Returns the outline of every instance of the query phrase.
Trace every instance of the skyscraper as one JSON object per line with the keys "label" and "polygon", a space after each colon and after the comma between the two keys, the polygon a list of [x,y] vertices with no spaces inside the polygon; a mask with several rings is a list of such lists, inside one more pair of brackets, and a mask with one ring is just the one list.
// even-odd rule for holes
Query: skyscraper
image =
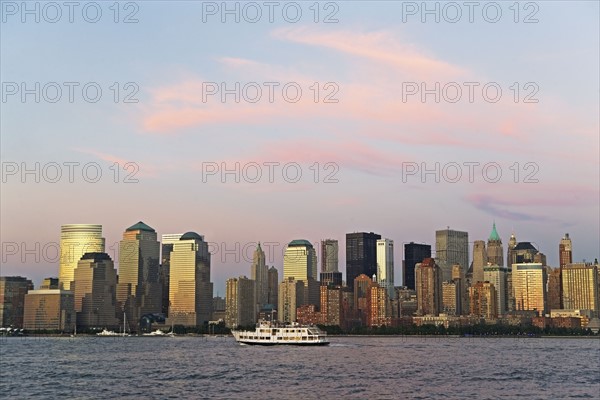
{"label": "skyscraper", "polygon": [[306,240],[293,240],[288,245],[285,251],[284,258],[284,269],[283,278],[286,279],[292,277],[301,281],[306,281],[309,277],[317,281],[317,262],[316,253],[311,243]]}
{"label": "skyscraper", "polygon": [[9,276],[5,277],[0,277],[0,327],[8,327],[23,328],[23,318],[25,301],[25,297],[29,290],[33,290],[33,285],[32,281],[24,277],[16,276]]}
{"label": "skyscraper", "polygon": [[484,280],[493,284],[494,286],[496,296],[497,314],[498,316],[502,315],[506,313],[507,294],[506,287],[506,277],[507,269],[503,266],[498,265],[494,264],[488,262],[484,269]]}
{"label": "skyscraper", "polygon": [[279,286],[278,320],[282,322],[296,322],[296,311],[298,307],[304,304],[304,291],[305,293],[303,282],[297,280],[292,277],[284,278],[283,282]]}
{"label": "skyscraper", "polygon": [[537,311],[541,317],[547,311],[546,270],[544,266],[540,263],[513,263],[512,282],[514,292],[515,304],[515,310],[520,311]]}
{"label": "skyscraper", "polygon": [[60,287],[66,290],[70,290],[70,285],[74,277],[74,271],[77,267],[80,259],[86,253],[99,252],[101,253],[105,251],[105,240],[102,236],[102,226],[95,224],[69,224],[61,226],[59,273],[59,279]]}
{"label": "skyscraper", "polygon": [[494,221],[492,230],[488,239],[487,246],[487,257],[486,264],[484,264],[484,268],[488,263],[502,267],[504,266],[503,247],[501,239],[497,232],[495,223]]}
{"label": "skyscraper", "polygon": [[161,244],[162,248],[161,253],[161,262],[159,270],[159,280],[161,285],[162,297],[161,304],[162,302],[162,313],[166,316],[168,316],[169,304],[169,284],[170,262],[170,258],[174,243],[178,242],[182,235],[182,232],[177,234],[163,234],[161,238]]}
{"label": "skyscraper", "polygon": [[322,265],[321,272],[338,272],[338,256],[339,250],[338,245],[338,241],[333,239],[327,239],[322,241],[321,242],[321,263]]}
{"label": "skyscraper", "polygon": [[598,282],[598,269],[597,265],[582,263],[572,263],[564,266],[562,271],[563,291],[563,303],[565,309],[572,309],[591,310],[595,316],[599,316],[600,310],[600,302]]}
{"label": "skyscraper", "polygon": [[485,241],[481,240],[475,240],[473,246],[473,262],[472,264],[473,268],[472,283],[480,282],[484,281],[483,273],[483,269],[486,264],[487,266],[487,253],[486,248]]}
{"label": "skyscraper", "polygon": [[73,291],[77,325],[81,327],[113,328],[118,327],[116,294],[117,274],[112,260],[108,254],[96,252],[84,254],[79,261],[71,285]]}
{"label": "skyscraper", "polygon": [[173,244],[173,250],[170,255],[169,314],[169,323],[179,324],[187,326],[198,326],[209,320],[212,313],[213,285],[210,281],[210,255],[207,242],[204,241],[203,237],[194,232],[187,232],[181,236],[179,240]]}
{"label": "skyscraper", "polygon": [[226,326],[230,328],[235,328],[239,326],[246,326],[253,325],[256,321],[257,310],[256,309],[256,297],[255,281],[243,276],[243,277],[227,279],[226,284],[226,319],[225,317]]}
{"label": "skyscraper", "polygon": [[159,255],[160,247],[155,230],[141,221],[126,229],[120,242],[119,251],[119,276],[117,288],[117,300],[127,315],[127,319],[132,326],[136,327],[142,315],[149,313],[162,313],[162,288],[159,282]]}
{"label": "skyscraper", "polygon": [[572,242],[570,238],[568,233],[566,233],[559,243],[559,260],[560,282],[560,308],[566,308],[563,303],[564,297],[563,281],[562,276],[563,268],[567,265],[572,263]]}
{"label": "skyscraper", "polygon": [[498,308],[497,303],[497,295],[493,283],[487,282],[478,282],[469,288],[470,298],[470,314],[477,317],[489,319],[494,319],[498,317],[497,312]]}
{"label": "skyscraper", "polygon": [[354,287],[354,279],[361,274],[365,274],[370,278],[377,273],[376,246],[377,240],[381,239],[381,235],[373,233],[359,232],[361,233],[350,233],[346,234],[346,279],[348,287]]}
{"label": "skyscraper", "polygon": [[393,251],[394,245],[393,240],[387,239],[379,239],[377,242],[377,248],[376,252],[377,260],[377,279],[379,286],[385,288],[390,299],[394,299],[395,295],[394,284],[394,256]]}
{"label": "skyscraper", "polygon": [[514,250],[517,245],[517,241],[513,232],[509,239],[507,251],[507,272],[506,279],[507,299],[506,310],[509,312],[513,312],[515,309],[515,303],[514,292],[512,282],[512,264],[516,261],[516,256],[513,256]]}
{"label": "skyscraper", "polygon": [[547,269],[548,282],[547,287],[547,306],[549,311],[561,309],[562,302],[560,289],[562,285],[561,280],[561,272],[560,268],[556,268],[546,267]]}
{"label": "skyscraper", "polygon": [[[415,267],[417,263],[421,263],[426,258],[431,258],[431,246],[426,244],[420,244],[411,242],[404,245],[403,277],[403,285],[412,290],[416,290],[415,279]],[[463,268],[467,268],[467,266],[463,266]]]}
{"label": "skyscraper", "polygon": [[427,258],[422,262],[417,264],[415,269],[417,298],[417,314],[422,315],[438,315],[442,306],[442,287],[441,272],[439,267],[432,258]]}
{"label": "skyscraper", "polygon": [[255,297],[257,312],[266,304],[268,304],[269,284],[268,268],[265,262],[265,254],[261,247],[259,242],[253,256],[253,261],[251,267],[251,278],[255,283]]}
{"label": "skyscraper", "polygon": [[467,232],[452,230],[448,228],[445,230],[440,230],[436,231],[436,262],[440,267],[442,275],[442,280],[446,281],[451,279],[451,273],[452,265],[459,264],[464,268],[468,268],[469,264],[469,257],[468,234]]}
{"label": "skyscraper", "polygon": [[268,271],[268,298],[267,303],[276,307],[278,306],[278,292],[279,290],[278,271],[273,265]]}
{"label": "skyscraper", "polygon": [[302,282],[305,291],[303,298],[304,303],[299,305],[308,304],[315,305],[316,308],[320,307],[320,295],[317,278],[317,261],[316,252],[311,243],[306,240],[294,240],[288,244],[285,251],[284,258],[284,272],[283,276],[284,280],[289,278],[293,278],[297,281]]}

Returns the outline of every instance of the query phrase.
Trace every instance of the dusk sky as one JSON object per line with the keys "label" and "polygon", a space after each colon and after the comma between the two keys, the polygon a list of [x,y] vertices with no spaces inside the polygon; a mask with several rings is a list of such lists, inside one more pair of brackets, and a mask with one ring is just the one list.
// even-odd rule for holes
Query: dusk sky
{"label": "dusk sky", "polygon": [[[2,274],[33,278],[36,288],[43,277],[58,276],[58,257],[46,244],[59,241],[61,224],[102,223],[107,252],[118,263],[118,242],[126,228],[141,220],[161,234],[196,231],[213,244],[212,273],[216,293],[224,295],[226,278],[250,274],[250,260],[255,241],[271,242],[276,255],[266,262],[282,271],[284,245],[294,239],[307,239],[317,246],[320,239],[331,238],[340,240],[340,270],[345,273],[345,233],[360,231],[375,232],[395,241],[395,284],[400,285],[404,243],[412,241],[435,245],[435,230],[447,228],[468,231],[470,242],[488,238],[494,220],[505,248],[512,231],[519,241],[530,241],[548,257],[548,265],[558,266],[558,243],[567,231],[573,240],[573,261],[592,261],[600,255],[599,130],[599,2],[561,1],[478,3],[470,23],[468,7],[458,8],[438,2],[439,16],[422,14],[421,2],[327,2],[277,3],[271,23],[265,3],[227,3],[232,10],[238,4],[240,16],[222,14],[222,2],[121,2],[118,17],[112,2],[98,2],[102,15],[94,24],[95,9],[84,1],[73,12],[73,23],[65,6],[59,11],[38,2],[40,22],[21,10],[22,2],[3,2],[0,39],[2,95],[0,122],[2,170],[1,210]],[[84,178],[82,165],[99,165],[102,175],[95,184],[93,167]],[[222,162],[231,170],[240,162],[240,177],[221,174]],[[32,169],[40,162],[40,182],[31,174],[22,176],[22,166]],[[22,242],[30,249],[47,247],[47,255],[23,254]],[[239,103],[232,92],[222,98],[222,85],[234,92],[239,82]],[[6,254],[8,243],[18,243],[19,254]],[[66,163],[78,162],[70,183]],[[127,162],[136,182],[125,183]],[[237,248],[246,252],[224,256],[222,250]],[[441,173],[422,174],[422,166],[434,171],[437,162]],[[274,168],[273,182],[269,182],[269,164]],[[255,183],[256,164],[263,170]],[[62,177],[55,179],[56,167],[62,168]],[[94,103],[96,87],[103,91]],[[302,15],[295,19],[297,3]],[[68,85],[74,88],[72,103]],[[469,180],[469,164],[475,173]],[[81,93],[87,83],[87,98]],[[422,87],[431,91],[422,97]]]}

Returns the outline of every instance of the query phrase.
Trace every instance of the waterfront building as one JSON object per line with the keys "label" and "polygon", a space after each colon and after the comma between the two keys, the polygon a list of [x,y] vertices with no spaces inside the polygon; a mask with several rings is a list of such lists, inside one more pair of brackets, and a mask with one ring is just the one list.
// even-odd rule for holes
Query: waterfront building
{"label": "waterfront building", "polygon": [[212,313],[213,285],[210,279],[210,273],[211,259],[207,243],[202,236],[194,232],[187,232],[181,236],[179,240],[173,244],[173,249],[170,255],[169,314],[168,324],[177,324],[187,326],[201,326],[210,320]]}
{"label": "waterfront building", "polygon": [[42,288],[44,289],[31,290],[25,295],[23,325],[24,329],[32,331],[40,330],[69,332],[73,332],[76,320],[73,292],[55,288]]}
{"label": "waterfront building", "polygon": [[256,323],[257,310],[256,307],[256,294],[255,281],[244,276],[243,277],[226,279],[226,315],[225,322],[227,327],[232,328],[236,328],[239,326],[249,326]]}
{"label": "waterfront building", "polygon": [[440,268],[432,258],[427,258],[422,262],[417,264],[415,269],[416,273],[417,311],[417,315],[438,315],[442,306],[442,284]]}
{"label": "waterfront building", "polygon": [[296,322],[296,312],[297,308],[304,304],[304,285],[302,281],[297,280],[292,277],[287,277],[283,281],[279,286],[278,320],[282,322]]}
{"label": "waterfront building", "polygon": [[516,311],[535,311],[542,317],[547,309],[546,270],[544,266],[540,263],[514,263],[512,270],[512,281],[514,293]]}
{"label": "waterfront building", "polygon": [[507,299],[506,282],[507,268],[496,264],[488,263],[484,268],[484,281],[490,282],[494,285],[495,293],[497,297],[496,302],[497,308],[497,316],[500,316],[506,313],[506,305]]}
{"label": "waterfront building", "polygon": [[24,277],[16,276],[5,276],[0,278],[0,327],[4,327],[23,328],[23,319],[25,300],[25,296],[29,290],[33,290],[33,285],[32,281]]}
{"label": "waterfront building", "polygon": [[467,232],[448,229],[444,230],[440,230],[436,231],[436,253],[435,260],[441,271],[441,281],[447,281],[451,279],[451,273],[452,265],[459,264],[464,268],[468,268],[469,264],[469,257],[468,234]]}
{"label": "waterfront building", "polygon": [[565,265],[562,270],[563,296],[563,304],[565,309],[576,309],[591,310],[594,316],[600,316],[600,302],[598,286],[598,266],[593,264],[585,263],[571,263]]}
{"label": "waterfront building", "polygon": [[162,312],[162,286],[159,280],[159,259],[160,245],[157,239],[157,234],[155,230],[141,221],[126,229],[119,244],[119,275],[117,287],[117,300],[125,313],[132,329],[136,331],[140,319],[142,315]]}
{"label": "waterfront building", "polygon": [[487,282],[477,282],[469,288],[470,298],[470,314],[476,317],[488,319],[496,319],[498,316],[497,294],[493,283]]}
{"label": "waterfront building", "polygon": [[84,254],[79,261],[74,273],[74,279],[69,286],[73,289],[74,301],[74,306],[76,314],[76,323],[78,327],[89,328],[107,328],[112,329],[118,327],[116,294],[117,274],[112,260],[109,255],[105,253],[94,252]]}
{"label": "waterfront building", "polygon": [[176,234],[163,234],[161,237],[161,262],[159,272],[159,281],[161,285],[161,291],[162,295],[161,304],[161,310],[164,315],[168,317],[169,305],[169,286],[170,264],[171,253],[173,250],[173,245],[179,241],[183,233],[178,233]]}

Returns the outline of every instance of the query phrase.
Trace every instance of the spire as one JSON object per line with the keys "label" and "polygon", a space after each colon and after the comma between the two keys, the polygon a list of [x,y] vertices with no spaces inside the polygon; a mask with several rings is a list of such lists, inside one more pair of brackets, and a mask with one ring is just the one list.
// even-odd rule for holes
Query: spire
{"label": "spire", "polygon": [[492,230],[489,237],[488,241],[499,241],[501,240],[497,232],[496,228],[495,221],[494,221]]}

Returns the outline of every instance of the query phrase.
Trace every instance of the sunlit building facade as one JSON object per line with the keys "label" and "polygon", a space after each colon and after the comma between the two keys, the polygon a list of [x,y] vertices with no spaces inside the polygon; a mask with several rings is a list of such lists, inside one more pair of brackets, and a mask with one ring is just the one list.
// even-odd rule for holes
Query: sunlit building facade
{"label": "sunlit building facade", "polygon": [[141,221],[126,229],[119,246],[119,276],[117,288],[117,300],[127,315],[127,319],[132,326],[136,326],[141,316],[148,313],[162,313],[162,287],[159,281],[159,257],[160,245],[157,239],[157,234],[155,230]]}
{"label": "sunlit building facade", "polygon": [[597,317],[600,312],[600,302],[598,286],[598,265],[582,263],[572,263],[564,266],[562,270],[563,294],[563,303],[565,309],[574,309],[591,310]]}
{"label": "sunlit building facade", "polygon": [[492,319],[496,319],[498,316],[497,294],[493,283],[487,282],[477,282],[469,288],[470,298],[470,314],[479,318]]}
{"label": "sunlit building facade", "polygon": [[438,315],[442,307],[442,287],[441,272],[439,267],[433,258],[426,258],[423,262],[416,265],[416,269],[417,315]]}
{"label": "sunlit building facade", "polygon": [[0,277],[0,327],[6,327],[23,328],[23,317],[25,301],[25,297],[29,290],[33,289],[33,282],[25,277],[15,276]]}
{"label": "sunlit building facade", "polygon": [[278,320],[282,322],[296,322],[296,309],[304,304],[304,285],[302,281],[297,280],[292,277],[288,277],[279,285],[278,306]]}
{"label": "sunlit building facade", "polygon": [[506,304],[507,300],[506,296],[507,292],[506,289],[507,269],[503,266],[495,264],[489,263],[484,267],[484,280],[493,284],[497,298],[496,300],[496,304],[498,308],[497,313],[498,316],[502,315],[506,313]]}
{"label": "sunlit building facade", "polygon": [[255,323],[257,314],[256,303],[256,294],[255,281],[244,276],[243,277],[226,279],[226,315],[225,322],[227,327],[231,328],[235,328],[239,326],[248,326]]}
{"label": "sunlit building facade", "polygon": [[387,239],[379,239],[376,244],[377,248],[376,252],[377,258],[377,279],[379,286],[385,288],[390,299],[395,298],[394,281],[394,244],[393,240]]}
{"label": "sunlit building facade", "polygon": [[514,294],[516,311],[537,311],[540,316],[543,316],[547,309],[547,296],[546,283],[547,279],[546,272],[546,268],[540,263],[515,263],[512,269],[512,282]]}
{"label": "sunlit building facade", "polygon": [[118,327],[116,294],[117,274],[113,262],[107,253],[85,253],[81,258],[74,272],[74,280],[70,283],[73,290],[77,327],[113,328]]}
{"label": "sunlit building facade", "polygon": [[170,255],[169,293],[169,314],[168,323],[189,326],[200,326],[211,319],[212,311],[213,285],[210,279],[210,255],[207,242],[205,242],[202,236],[194,232],[187,232],[181,236],[179,240],[173,244],[173,249]]}
{"label": "sunlit building facade", "polygon": [[59,271],[59,283],[61,288],[65,290],[70,290],[70,285],[74,278],[74,271],[77,267],[80,259],[86,253],[101,253],[105,252],[105,240],[102,236],[102,225],[94,224],[68,224],[61,226],[60,248]]}
{"label": "sunlit building facade", "polygon": [[253,254],[253,260],[251,266],[251,278],[255,283],[255,299],[257,312],[264,307],[268,303],[269,287],[269,271],[266,262],[265,254],[261,247],[259,242],[256,249]]}
{"label": "sunlit building facade", "polygon": [[73,332],[76,320],[74,308],[74,299],[73,292],[59,289],[40,289],[36,290],[30,290],[25,297],[24,322],[24,329],[33,331],[38,330],[69,332]]}

